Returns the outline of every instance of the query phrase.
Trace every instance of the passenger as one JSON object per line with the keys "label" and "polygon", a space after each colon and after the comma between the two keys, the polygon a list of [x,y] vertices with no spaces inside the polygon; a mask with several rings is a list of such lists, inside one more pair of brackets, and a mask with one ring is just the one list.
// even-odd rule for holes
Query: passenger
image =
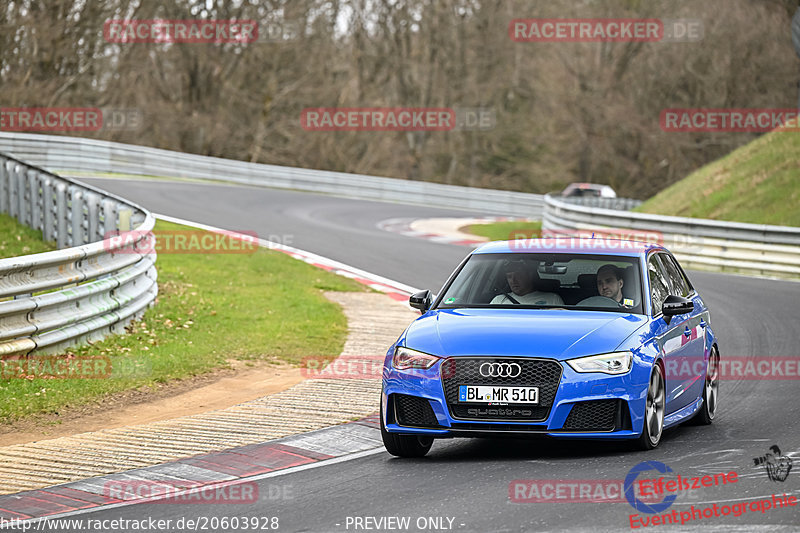
{"label": "passenger", "polygon": [[522,260],[509,260],[505,266],[506,278],[511,292],[498,295],[492,299],[491,304],[549,305],[558,306],[565,305],[562,299],[557,293],[535,291],[535,283],[539,278],[535,267],[531,267]]}

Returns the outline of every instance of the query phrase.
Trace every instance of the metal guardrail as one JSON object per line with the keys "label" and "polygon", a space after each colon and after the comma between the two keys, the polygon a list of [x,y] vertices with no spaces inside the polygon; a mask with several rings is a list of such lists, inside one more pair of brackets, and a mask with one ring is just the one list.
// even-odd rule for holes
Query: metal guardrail
{"label": "metal guardrail", "polygon": [[670,249],[689,267],[762,275],[800,278],[800,232],[797,228],[737,223],[634,213],[625,210],[633,207],[637,201],[625,199],[574,199],[581,202],[597,203],[599,207],[578,205],[562,198],[351,174],[258,164],[182,153],[145,147],[73,137],[0,132],[0,149],[48,168],[75,171],[159,176],[233,182],[261,186],[311,191],[348,197],[457,208],[533,218],[543,217],[543,229],[588,229],[604,227],[659,232]]}
{"label": "metal guardrail", "polygon": [[643,202],[637,199],[623,198],[591,197],[558,197],[559,200],[567,203],[589,207],[595,207],[618,210],[632,210]]}
{"label": "metal guardrail", "polygon": [[177,152],[140,146],[73,137],[0,132],[0,149],[21,159],[54,171],[77,171],[142,175],[222,181],[251,185],[323,193],[353,198],[385,201],[469,210],[510,216],[541,217],[543,206],[543,195],[458,186],[337,172],[314,170],[253,163]]}
{"label": "metal guardrail", "polygon": [[609,229],[613,232],[620,229],[655,234],[672,251],[685,267],[700,269],[793,279],[800,279],[800,228],[781,226],[750,224],[648,214],[575,205],[548,195],[545,199],[545,208],[543,216],[543,230],[592,230]]}
{"label": "metal guardrail", "polygon": [[[133,246],[148,235],[156,223],[153,215],[137,205],[95,188],[77,183],[0,153],[0,211],[15,217],[20,223],[42,231],[45,240],[56,242],[59,250],[0,260],[0,357],[23,356],[28,354],[54,352],[78,343],[121,331],[130,320],[142,313],[157,295],[155,253],[140,254]],[[104,239],[106,232],[135,230],[128,239]]]}

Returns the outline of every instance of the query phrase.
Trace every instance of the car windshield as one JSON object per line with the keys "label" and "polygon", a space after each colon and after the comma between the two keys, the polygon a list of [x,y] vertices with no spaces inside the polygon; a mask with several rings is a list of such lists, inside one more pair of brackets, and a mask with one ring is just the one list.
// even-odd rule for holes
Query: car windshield
{"label": "car windshield", "polygon": [[574,187],[572,188],[567,188],[562,194],[569,197],[583,197],[581,196],[594,197],[601,196],[601,187]]}
{"label": "car windshield", "polygon": [[498,254],[473,254],[445,289],[437,308],[461,308],[465,307],[498,308],[556,308],[621,312],[643,314],[640,267],[637,257],[559,253],[555,254],[517,253]]}

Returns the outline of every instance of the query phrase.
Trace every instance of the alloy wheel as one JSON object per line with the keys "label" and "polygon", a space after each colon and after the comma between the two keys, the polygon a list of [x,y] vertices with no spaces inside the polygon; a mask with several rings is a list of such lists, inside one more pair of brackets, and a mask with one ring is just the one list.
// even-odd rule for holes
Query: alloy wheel
{"label": "alloy wheel", "polygon": [[663,375],[660,367],[656,365],[651,375],[649,387],[648,386],[645,420],[648,430],[650,442],[654,446],[659,443],[663,429],[663,425],[665,405],[665,395]]}
{"label": "alloy wheel", "polygon": [[709,418],[713,419],[717,409],[717,403],[719,388],[719,354],[716,349],[713,349],[709,358],[708,367],[705,384],[706,392],[707,407],[706,407]]}

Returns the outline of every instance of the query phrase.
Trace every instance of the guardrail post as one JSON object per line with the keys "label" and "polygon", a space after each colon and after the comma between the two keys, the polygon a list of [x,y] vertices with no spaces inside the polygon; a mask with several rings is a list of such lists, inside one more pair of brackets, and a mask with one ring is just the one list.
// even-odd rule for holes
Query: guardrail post
{"label": "guardrail post", "polygon": [[57,247],[61,249],[68,247],[69,243],[68,224],[67,185],[62,182],[60,182],[55,185],[56,197],[55,212],[56,234],[55,238]]}
{"label": "guardrail post", "polygon": [[8,170],[9,184],[9,205],[8,214],[13,217],[18,217],[19,207],[19,203],[18,194],[19,196],[18,186],[17,169],[18,165],[14,162],[10,162]]}
{"label": "guardrail post", "polygon": [[55,240],[55,236],[56,230],[54,222],[54,199],[53,182],[52,178],[45,176],[42,181],[42,227],[43,237],[45,241],[50,242]]}
{"label": "guardrail post", "polygon": [[28,199],[29,219],[28,226],[35,229],[43,230],[43,216],[42,212],[43,194],[43,190],[41,186],[41,177],[38,171],[34,170],[28,170],[27,174],[28,182]]}
{"label": "guardrail post", "polygon": [[84,194],[81,190],[74,186],[70,186],[69,190],[70,206],[71,236],[70,247],[81,246],[89,241],[85,238],[84,221],[85,216],[84,211]]}
{"label": "guardrail post", "polygon": [[102,240],[103,235],[101,230],[99,221],[100,207],[100,199],[97,194],[89,192],[84,195],[87,211],[87,216],[86,220],[87,224],[87,243],[97,240]]}
{"label": "guardrail post", "polygon": [[0,156],[0,213],[8,213],[9,209],[9,183],[8,172],[7,165],[11,162]]}
{"label": "guardrail post", "polygon": [[136,211],[131,218],[131,226],[133,227],[137,227],[143,223],[145,218],[146,217],[142,214],[137,212]]}
{"label": "guardrail post", "polygon": [[123,231],[131,231],[135,227],[132,222],[133,210],[129,208],[124,207],[122,204],[117,207],[118,218],[117,219],[117,229],[122,232]]}
{"label": "guardrail post", "polygon": [[27,171],[22,167],[18,166],[16,174],[16,186],[18,206],[17,207],[17,219],[22,224],[26,224],[29,218],[29,213],[27,197],[28,195],[28,190],[26,186]]}
{"label": "guardrail post", "polygon": [[117,211],[118,207],[118,203],[114,200],[110,199],[104,199],[101,203],[101,207],[103,215],[103,225],[101,238],[103,238],[111,232],[116,231],[118,227],[117,219],[118,215]]}

